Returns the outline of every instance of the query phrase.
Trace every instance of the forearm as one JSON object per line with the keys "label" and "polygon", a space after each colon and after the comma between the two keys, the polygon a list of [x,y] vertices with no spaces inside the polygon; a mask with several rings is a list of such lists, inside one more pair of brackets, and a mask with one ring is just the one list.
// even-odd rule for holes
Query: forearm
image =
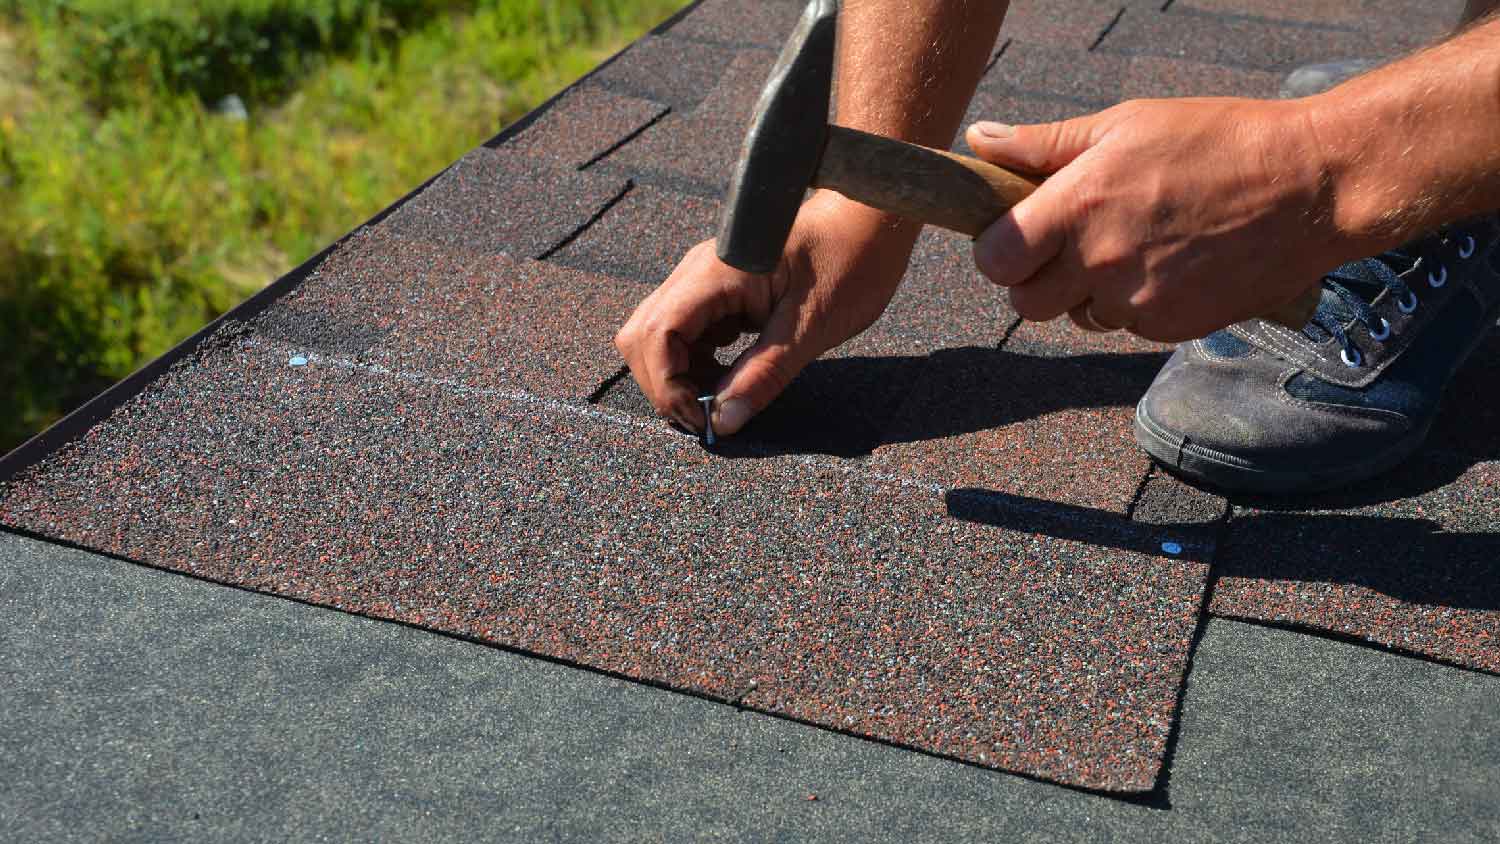
{"label": "forearm", "polygon": [[1475,214],[1500,209],[1500,19],[1492,16],[1459,36],[1305,101],[1308,119],[1324,162],[1330,222],[1366,253],[1390,248],[1441,225]]}
{"label": "forearm", "polygon": [[[840,48],[837,72],[837,123],[865,131],[944,149],[950,145],[991,55],[1008,2],[991,0],[844,0],[840,14]],[[869,218],[914,237],[921,226],[866,209]]]}

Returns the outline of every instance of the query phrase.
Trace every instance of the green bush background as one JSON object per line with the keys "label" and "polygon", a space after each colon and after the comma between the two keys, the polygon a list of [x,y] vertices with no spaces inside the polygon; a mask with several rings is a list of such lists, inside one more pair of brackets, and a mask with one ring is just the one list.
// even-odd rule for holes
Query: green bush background
{"label": "green bush background", "polygon": [[[0,0],[0,391],[8,410],[0,419],[1,453],[184,337],[391,202],[674,11],[682,0],[200,0]],[[248,119],[232,119],[219,104],[232,94],[244,103]]]}

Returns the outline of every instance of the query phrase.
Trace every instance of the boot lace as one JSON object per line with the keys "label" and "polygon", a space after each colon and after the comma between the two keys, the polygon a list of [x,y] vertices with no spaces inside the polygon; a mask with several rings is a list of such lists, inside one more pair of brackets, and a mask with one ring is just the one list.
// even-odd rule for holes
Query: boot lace
{"label": "boot lace", "polygon": [[1473,235],[1446,226],[1435,235],[1378,255],[1343,265],[1323,278],[1321,303],[1302,332],[1312,341],[1320,343],[1331,337],[1340,345],[1342,363],[1356,369],[1364,364],[1363,355],[1349,336],[1347,329],[1354,321],[1364,326],[1371,340],[1382,344],[1394,334],[1390,322],[1378,314],[1372,304],[1381,291],[1388,291],[1400,313],[1407,315],[1415,313],[1420,305],[1420,297],[1403,278],[1418,266],[1427,268],[1425,283],[1429,290],[1438,290],[1447,284],[1449,272],[1442,253],[1455,251],[1449,247],[1456,244],[1456,255],[1461,260],[1469,260],[1478,249]]}

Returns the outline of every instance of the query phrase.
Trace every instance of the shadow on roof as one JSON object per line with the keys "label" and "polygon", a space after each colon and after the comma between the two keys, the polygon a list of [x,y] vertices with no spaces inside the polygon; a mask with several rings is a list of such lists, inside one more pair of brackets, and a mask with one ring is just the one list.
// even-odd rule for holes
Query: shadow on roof
{"label": "shadow on roof", "polygon": [[[883,445],[948,438],[1028,422],[1061,411],[1082,408],[1121,408],[1134,406],[1166,358],[1159,354],[1097,354],[1043,357],[981,346],[939,350],[927,356],[863,356],[820,359],[807,367],[785,393],[737,436],[715,447],[715,452],[728,458],[756,458],[776,454],[818,454],[849,458],[865,457]],[[628,390],[636,389],[633,383],[621,385]]]}
{"label": "shadow on roof", "polygon": [[[1230,546],[1221,553],[1215,567],[1218,576],[1263,580],[1335,583],[1361,587],[1403,601],[1432,607],[1490,611],[1500,610],[1500,533],[1446,532],[1438,522],[1422,518],[1396,518],[1343,514],[1260,513],[1235,518]],[[1301,544],[1306,553],[1262,553]]]}
{"label": "shadow on roof", "polygon": [[[1405,602],[1440,609],[1500,611],[1500,533],[1446,530],[1432,519],[1336,513],[1263,512],[1236,516],[1229,540],[1213,557],[1216,578],[1246,578],[1265,581],[1318,582],[1359,587]],[[1202,524],[1168,524],[1144,528],[1108,511],[1029,498],[983,489],[954,489],[946,495],[948,514],[958,519],[1130,551],[1159,554],[1157,543],[1162,535],[1183,539],[1183,559],[1204,559],[1211,550],[1212,535]]]}

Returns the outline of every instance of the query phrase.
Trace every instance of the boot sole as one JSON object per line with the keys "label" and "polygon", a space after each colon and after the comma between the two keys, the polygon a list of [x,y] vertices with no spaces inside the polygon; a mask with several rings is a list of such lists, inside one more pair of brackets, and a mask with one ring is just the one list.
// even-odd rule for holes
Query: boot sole
{"label": "boot sole", "polygon": [[1199,445],[1156,424],[1144,412],[1142,405],[1137,405],[1134,426],[1135,440],[1145,452],[1170,471],[1191,480],[1226,491],[1263,494],[1285,494],[1323,491],[1363,481],[1392,469],[1412,456],[1425,441],[1432,423],[1431,418],[1375,458],[1361,463],[1315,470],[1291,470],[1267,467]]}

